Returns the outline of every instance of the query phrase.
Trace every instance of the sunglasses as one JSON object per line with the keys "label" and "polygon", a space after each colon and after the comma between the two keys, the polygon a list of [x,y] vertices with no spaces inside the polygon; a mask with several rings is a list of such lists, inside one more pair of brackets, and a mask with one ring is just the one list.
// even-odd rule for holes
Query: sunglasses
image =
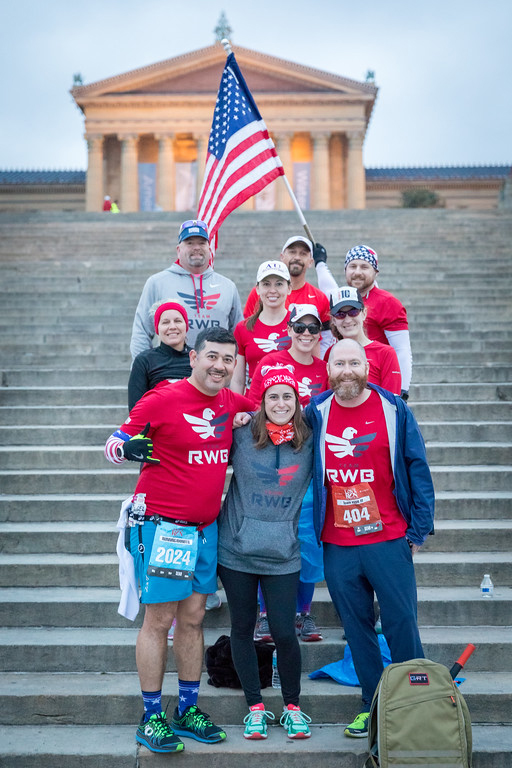
{"label": "sunglasses", "polygon": [[321,327],[319,324],[315,323],[306,324],[301,322],[293,322],[289,325],[297,335],[304,334],[306,330],[312,335],[318,335],[321,331]]}
{"label": "sunglasses", "polygon": [[204,221],[196,220],[188,220],[184,222],[183,222],[180,227],[180,233],[185,229],[194,226],[198,226],[206,230],[207,230],[207,225]]}
{"label": "sunglasses", "polygon": [[357,317],[362,310],[359,308],[352,308],[347,311],[340,310],[335,313],[331,313],[331,316],[340,319],[344,319],[347,315],[351,317]]}

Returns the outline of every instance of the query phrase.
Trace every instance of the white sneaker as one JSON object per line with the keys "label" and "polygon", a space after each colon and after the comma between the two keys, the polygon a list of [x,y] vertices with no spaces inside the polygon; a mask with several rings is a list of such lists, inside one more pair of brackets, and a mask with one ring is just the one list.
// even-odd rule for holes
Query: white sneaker
{"label": "white sneaker", "polygon": [[222,600],[216,591],[207,595],[206,604],[206,611],[214,610],[220,608],[222,604]]}

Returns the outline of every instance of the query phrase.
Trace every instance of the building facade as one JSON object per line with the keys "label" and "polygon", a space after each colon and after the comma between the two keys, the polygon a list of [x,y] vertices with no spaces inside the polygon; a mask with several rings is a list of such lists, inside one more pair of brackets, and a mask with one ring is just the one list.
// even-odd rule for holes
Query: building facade
{"label": "building facade", "polygon": [[[85,207],[88,212],[101,210],[104,194],[117,200],[121,211],[156,210],[195,210],[200,192],[215,101],[226,56],[221,43],[92,84],[73,87],[71,94],[84,114],[88,157]],[[364,140],[377,92],[375,84],[358,82],[236,46],[237,60],[275,144],[288,178],[303,209],[366,208],[366,187],[362,153]],[[292,205],[282,179],[278,179],[259,195],[246,203],[244,207],[262,210],[288,210]]]}

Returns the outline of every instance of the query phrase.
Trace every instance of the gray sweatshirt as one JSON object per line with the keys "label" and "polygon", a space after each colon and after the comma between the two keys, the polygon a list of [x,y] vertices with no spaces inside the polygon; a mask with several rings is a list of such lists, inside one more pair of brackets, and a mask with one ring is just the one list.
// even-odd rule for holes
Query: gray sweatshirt
{"label": "gray sweatshirt", "polygon": [[166,269],[149,277],[145,284],[137,307],[133,324],[130,348],[133,360],[141,351],[152,348],[152,340],[155,334],[153,315],[149,312],[158,303],[164,300],[180,302],[186,308],[189,320],[189,329],[187,335],[187,343],[193,348],[197,336],[200,331],[210,327],[219,326],[233,331],[238,322],[244,320],[238,291],[233,281],[218,273],[210,266],[201,275],[194,275],[175,263]]}
{"label": "gray sweatshirt", "polygon": [[300,570],[301,565],[298,523],[302,502],[312,476],[312,440],[310,436],[298,454],[287,442],[277,447],[270,442],[261,450],[255,448],[250,424],[234,431],[231,457],[233,468],[233,477],[218,519],[218,562],[228,568],[244,572],[269,575],[293,573]]}

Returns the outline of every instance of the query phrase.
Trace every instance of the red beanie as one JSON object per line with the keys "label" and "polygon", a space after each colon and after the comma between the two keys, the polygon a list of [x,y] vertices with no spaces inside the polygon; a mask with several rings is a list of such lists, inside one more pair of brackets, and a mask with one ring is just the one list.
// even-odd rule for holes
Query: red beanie
{"label": "red beanie", "polygon": [[261,370],[262,378],[262,395],[272,386],[282,384],[290,386],[298,393],[298,384],[294,374],[294,369],[292,365],[279,365],[277,366],[263,366]]}
{"label": "red beanie", "polygon": [[155,331],[158,335],[158,328],[161,316],[164,311],[173,309],[179,312],[183,316],[188,330],[188,317],[187,313],[185,309],[181,304],[177,302],[170,301],[162,304],[156,309],[154,319]]}

